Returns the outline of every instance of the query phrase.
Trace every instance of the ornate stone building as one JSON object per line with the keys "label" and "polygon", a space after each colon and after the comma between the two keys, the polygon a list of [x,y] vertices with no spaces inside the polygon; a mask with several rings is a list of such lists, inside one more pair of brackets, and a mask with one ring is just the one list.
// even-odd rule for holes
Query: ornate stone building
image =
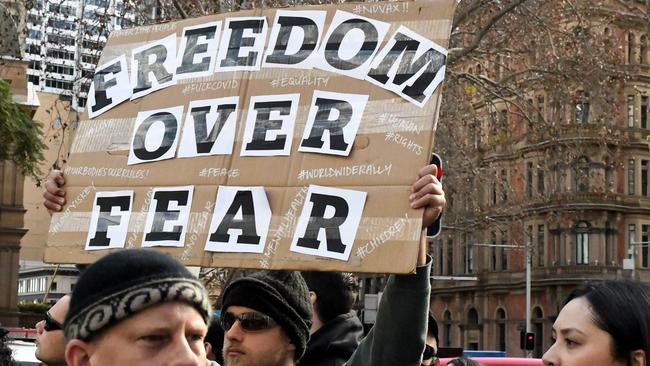
{"label": "ornate stone building", "polygon": [[[8,161],[0,161],[0,325],[17,325],[16,307],[17,299],[20,240],[26,232],[23,222],[25,211],[23,204],[23,186],[24,178],[16,168],[14,164]],[[28,62],[3,57],[0,61],[0,78],[9,82],[14,101],[29,108],[34,103],[29,97],[26,75]]]}
{"label": "ornate stone building", "polygon": [[[445,185],[449,204],[444,217],[443,234],[430,243],[434,257],[434,276],[476,276],[476,281],[452,281],[434,280],[431,308],[439,323],[439,338],[443,347],[506,351],[509,356],[521,356],[525,353],[519,348],[519,333],[525,326],[525,258],[528,250],[531,261],[531,329],[537,334],[534,356],[539,357],[551,344],[551,326],[569,292],[576,286],[589,280],[632,278],[650,282],[650,124],[649,120],[650,76],[650,17],[644,1],[626,1],[639,12],[602,5],[593,13],[600,17],[590,32],[598,32],[603,44],[615,56],[619,80],[611,84],[603,83],[609,90],[583,87],[578,84],[556,85],[556,89],[566,89],[572,97],[559,101],[543,88],[536,87],[526,91],[527,104],[535,110],[528,119],[521,105],[499,101],[487,105],[476,103],[477,115],[485,117],[482,123],[462,125],[468,148],[460,156],[445,156]],[[463,72],[477,73],[481,66],[473,60],[463,64]],[[585,30],[574,27],[574,35],[579,38]]]}

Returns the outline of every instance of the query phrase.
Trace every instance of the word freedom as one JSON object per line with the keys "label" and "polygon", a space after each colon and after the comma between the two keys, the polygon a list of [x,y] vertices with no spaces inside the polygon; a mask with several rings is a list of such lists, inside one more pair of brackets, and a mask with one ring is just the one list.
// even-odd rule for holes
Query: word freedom
{"label": "word freedom", "polygon": [[126,100],[140,98],[154,91],[176,84],[178,80],[208,76],[220,72],[255,71],[261,68],[319,69],[369,82],[396,94],[419,107],[423,107],[443,78],[447,51],[439,45],[404,26],[399,26],[381,48],[390,27],[389,23],[338,10],[325,33],[326,11],[300,11],[278,10],[270,30],[266,17],[233,17],[185,27],[178,43],[176,33],[133,49],[130,54],[131,74],[127,65],[127,53],[98,66],[89,93],[89,118],[94,118]]}

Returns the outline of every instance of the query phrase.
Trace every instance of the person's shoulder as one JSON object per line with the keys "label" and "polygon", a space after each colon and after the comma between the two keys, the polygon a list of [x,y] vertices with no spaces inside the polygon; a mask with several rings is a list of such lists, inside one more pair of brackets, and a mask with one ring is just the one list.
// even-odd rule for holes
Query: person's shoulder
{"label": "person's shoulder", "polygon": [[206,366],[219,366],[221,365],[216,362],[217,361],[208,360],[207,361]]}

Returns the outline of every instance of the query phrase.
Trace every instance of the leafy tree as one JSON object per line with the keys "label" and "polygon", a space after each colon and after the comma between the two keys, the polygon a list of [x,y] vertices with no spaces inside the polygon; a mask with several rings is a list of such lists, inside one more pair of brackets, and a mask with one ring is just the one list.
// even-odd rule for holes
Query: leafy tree
{"label": "leafy tree", "polygon": [[32,120],[28,112],[18,105],[13,103],[9,85],[6,81],[0,81],[0,161],[9,160],[16,164],[23,175],[32,177],[38,183],[41,172],[39,166],[39,162],[43,159],[42,150],[45,146],[41,140],[41,125]]}

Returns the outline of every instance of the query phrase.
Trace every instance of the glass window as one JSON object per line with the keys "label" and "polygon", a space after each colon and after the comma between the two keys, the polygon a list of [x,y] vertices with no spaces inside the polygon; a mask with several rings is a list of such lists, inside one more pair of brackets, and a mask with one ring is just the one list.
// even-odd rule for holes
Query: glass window
{"label": "glass window", "polygon": [[452,275],[454,274],[453,265],[454,260],[453,253],[453,248],[454,244],[452,238],[447,239],[447,246],[446,250],[447,250],[446,258],[447,262],[447,266],[446,271],[447,271],[447,275]]}
{"label": "glass window", "polygon": [[491,235],[491,241],[490,243],[494,245],[490,248],[491,258],[491,270],[495,271],[497,268],[497,250],[496,243],[497,245],[496,232],[492,230]]}
{"label": "glass window", "polygon": [[502,169],[500,173],[501,177],[501,196],[502,202],[507,202],[508,198],[508,194],[509,186],[508,182],[507,171],[506,169]]}
{"label": "glass window", "polygon": [[589,162],[588,158],[583,156],[577,160],[576,168],[575,173],[576,171],[576,192],[589,192],[589,181],[590,171]]}
{"label": "glass window", "polygon": [[627,172],[628,188],[628,195],[635,195],[635,160],[633,159],[629,159],[628,162]]}
{"label": "glass window", "polygon": [[640,251],[641,257],[640,259],[642,268],[648,268],[648,250],[650,239],[649,231],[650,225],[642,225],[642,234],[640,246]]}
{"label": "glass window", "polygon": [[635,61],[634,58],[635,51],[636,45],[636,39],[634,34],[630,33],[628,35],[628,41],[627,58],[627,62],[631,64]]}
{"label": "glass window", "polygon": [[647,96],[641,96],[641,100],[640,117],[641,128],[646,129],[648,128],[648,115],[649,101],[649,97]]}
{"label": "glass window", "polygon": [[499,308],[497,311],[497,348],[499,351],[506,352],[506,335],[507,337],[506,328],[506,317],[504,309]]}
{"label": "glass window", "polygon": [[633,95],[628,95],[627,98],[627,115],[628,127],[632,128],[633,126],[634,128],[634,106],[635,99]]}
{"label": "glass window", "polygon": [[577,102],[575,106],[575,117],[576,123],[583,124],[589,123],[588,122],[589,118],[589,114],[590,104],[587,100],[584,100]]}
{"label": "glass window", "polygon": [[537,97],[537,104],[538,120],[539,122],[543,122],[545,117],[545,98],[542,94]]}
{"label": "glass window", "polygon": [[641,160],[641,194],[644,196],[648,196],[648,172],[650,164],[650,161],[646,160]]}
{"label": "glass window", "polygon": [[543,168],[539,167],[538,166],[537,173],[537,186],[538,194],[540,195],[544,195],[545,193],[545,172]]}
{"label": "glass window", "polygon": [[576,225],[576,264],[583,265],[589,263],[589,235],[588,231],[590,226],[585,222],[581,222]]}
{"label": "glass window", "polygon": [[640,37],[640,44],[639,63],[642,64],[647,64],[648,62],[647,56],[648,48],[648,44],[647,37],[648,36],[644,35]]}
{"label": "glass window", "polygon": [[543,225],[538,225],[537,240],[538,263],[539,266],[544,266],[545,264],[545,248],[546,244],[545,239],[545,226]]}
{"label": "glass window", "polygon": [[[507,270],[508,268],[508,253],[507,248],[501,248],[501,269],[503,270]],[[502,245],[507,245],[508,243],[508,233],[509,232],[505,231],[502,233],[501,242]]]}

